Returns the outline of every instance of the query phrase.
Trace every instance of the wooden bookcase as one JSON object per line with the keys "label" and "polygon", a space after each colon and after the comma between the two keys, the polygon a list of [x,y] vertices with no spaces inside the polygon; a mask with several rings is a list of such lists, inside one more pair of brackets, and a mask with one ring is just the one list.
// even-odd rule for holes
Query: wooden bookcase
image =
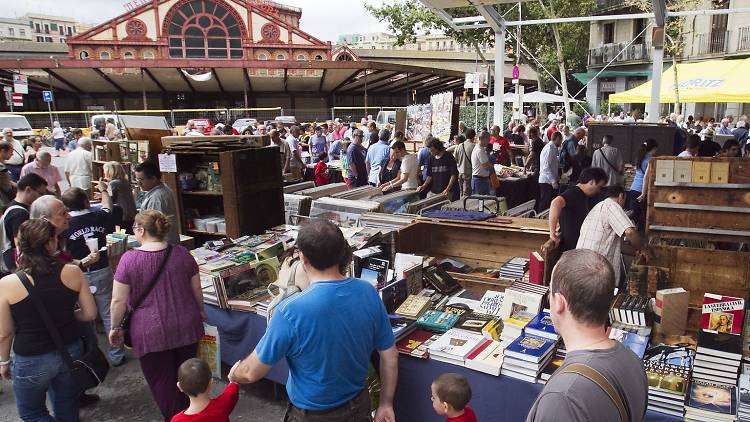
{"label": "wooden bookcase", "polygon": [[[177,219],[182,234],[198,238],[198,244],[208,239],[224,237],[237,238],[245,235],[262,233],[267,229],[284,223],[283,184],[277,147],[250,148],[219,150],[164,150],[175,155],[178,173],[163,173],[163,180],[176,194],[178,213]],[[207,163],[217,163],[221,178],[221,191],[192,190],[186,191],[182,189],[179,180],[179,172],[191,172],[196,166]],[[196,230],[191,223],[194,210],[201,216],[214,215],[223,215],[226,223],[226,231],[217,233]]]}

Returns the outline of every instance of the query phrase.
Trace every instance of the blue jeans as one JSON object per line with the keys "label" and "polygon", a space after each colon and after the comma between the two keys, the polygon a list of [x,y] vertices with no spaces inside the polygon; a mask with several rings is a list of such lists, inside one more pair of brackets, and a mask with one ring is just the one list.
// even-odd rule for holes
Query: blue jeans
{"label": "blue jeans", "polygon": [[472,176],[471,183],[471,187],[473,195],[489,195],[490,191],[490,186],[489,177],[484,177],[484,178],[476,176]]}
{"label": "blue jeans", "polygon": [[[111,327],[110,307],[112,295],[113,277],[113,272],[109,266],[101,269],[84,273],[90,287],[95,288],[93,295],[97,306],[99,315],[102,320],[105,330],[105,335],[109,335]],[[110,361],[114,365],[119,365],[124,358],[125,353],[123,347],[114,347],[110,345],[107,353]],[[96,322],[93,322],[95,330]]]}
{"label": "blue jeans", "polygon": [[57,151],[64,150],[65,148],[65,138],[55,138],[54,140],[55,146],[55,150]]}
{"label": "blue jeans", "polygon": [[[79,422],[79,387],[70,374],[69,369],[61,357],[58,350],[41,355],[31,356],[24,356],[16,355],[11,368],[14,393],[19,417],[25,422]],[[74,360],[82,354],[83,348],[81,340],[77,340],[66,347]],[[52,404],[54,417],[50,415],[46,405],[46,397],[48,392]]]}

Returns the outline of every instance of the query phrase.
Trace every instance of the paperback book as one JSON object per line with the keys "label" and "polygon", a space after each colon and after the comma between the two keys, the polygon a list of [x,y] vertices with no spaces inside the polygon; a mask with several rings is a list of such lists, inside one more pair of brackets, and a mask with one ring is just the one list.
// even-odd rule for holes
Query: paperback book
{"label": "paperback book", "polygon": [[693,380],[690,385],[688,396],[685,403],[686,417],[696,416],[700,418],[711,418],[718,421],[732,421],[736,420],[737,408],[737,387],[733,385],[711,382],[697,380]]}
{"label": "paperback book", "polygon": [[430,354],[430,358],[440,361],[463,366],[465,358],[484,342],[484,339],[480,333],[472,332],[453,328],[449,330],[427,347]]}
{"label": "paperback book", "polygon": [[703,301],[701,317],[701,329],[721,333],[725,333],[737,335],[741,335],[744,322],[744,299],[736,297],[718,295],[710,293],[705,293]]}
{"label": "paperback book", "polygon": [[525,328],[525,332],[528,334],[550,339],[556,341],[558,340],[559,336],[555,329],[550,315],[549,310],[543,310],[534,317]]}
{"label": "paperback book", "polygon": [[540,337],[529,335],[523,335],[511,343],[505,350],[506,357],[512,357],[518,359],[536,363],[540,362],[552,352],[553,352],[556,342],[552,340]]}
{"label": "paperback book", "polygon": [[426,310],[417,320],[417,325],[418,327],[437,332],[445,332],[452,328],[459,318],[456,314],[433,310]]}
{"label": "paperback book", "polygon": [[396,342],[396,346],[399,353],[415,357],[424,359],[428,358],[429,354],[427,347],[433,342],[439,338],[441,334],[436,334],[433,332],[420,329],[415,329]]}

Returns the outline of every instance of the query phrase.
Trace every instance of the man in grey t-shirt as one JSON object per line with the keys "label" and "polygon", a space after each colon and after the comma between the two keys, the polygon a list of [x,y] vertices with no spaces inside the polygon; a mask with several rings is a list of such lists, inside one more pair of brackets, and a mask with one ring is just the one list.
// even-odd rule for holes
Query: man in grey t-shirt
{"label": "man in grey t-shirt", "polygon": [[136,172],[136,179],[141,190],[146,192],[141,205],[141,211],[150,210],[154,210],[159,211],[167,216],[171,222],[171,226],[167,238],[168,243],[174,245],[178,245],[180,241],[179,232],[177,225],[176,215],[177,211],[176,207],[175,196],[171,189],[161,182],[161,173],[157,165],[151,162],[147,161],[140,164],[135,168]]}
{"label": "man in grey t-shirt", "polygon": [[584,364],[597,371],[610,383],[624,404],[629,421],[643,421],[647,403],[647,382],[641,360],[631,351],[618,342],[608,338],[606,327],[608,316],[608,307],[613,295],[614,281],[612,266],[604,257],[593,251],[580,249],[565,252],[553,270],[550,288],[550,312],[554,326],[565,342],[567,355],[563,365],[547,383],[532,407],[527,417],[526,422],[545,421],[620,421],[618,409],[613,400],[604,390],[591,380],[577,373],[561,373],[572,363]]}

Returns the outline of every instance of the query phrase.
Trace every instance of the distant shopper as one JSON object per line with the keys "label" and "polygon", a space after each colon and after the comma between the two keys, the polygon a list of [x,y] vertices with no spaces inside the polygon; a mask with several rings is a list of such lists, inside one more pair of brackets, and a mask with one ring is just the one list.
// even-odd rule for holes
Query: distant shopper
{"label": "distant shopper", "polygon": [[54,141],[55,150],[58,157],[61,150],[65,150],[65,132],[61,127],[59,121],[53,121],[53,127],[51,135]]}
{"label": "distant shopper", "polygon": [[[26,146],[24,163],[27,164],[33,162],[36,157],[37,152],[39,152],[43,145],[41,137],[37,136],[33,136],[28,139],[28,145]],[[59,156],[59,152],[58,154],[55,156]]]}
{"label": "distant shopper", "polygon": [[70,187],[78,187],[89,193],[91,192],[92,170],[92,142],[90,138],[83,137],[78,142],[78,147],[66,157],[64,170],[67,181]]}
{"label": "distant shopper", "polygon": [[491,128],[490,145],[492,145],[493,164],[501,164],[506,166],[510,166],[512,162],[512,153],[509,139],[501,134],[501,128],[496,125]]}
{"label": "distant shopper", "polygon": [[301,293],[282,301],[277,307],[266,332],[250,355],[233,366],[228,375],[229,380],[240,383],[253,383],[263,378],[274,364],[285,358],[289,366],[289,381],[286,386],[290,403],[286,415],[286,421],[367,422],[373,420],[366,381],[372,353],[377,350],[380,358],[379,370],[382,388],[374,418],[375,422],[395,422],[393,399],[397,383],[398,357],[393,335],[385,308],[376,291],[369,283],[343,275],[341,271],[350,265],[351,251],[339,228],[330,222],[322,220],[314,220],[301,228],[296,243],[303,266],[310,280],[310,286]]}
{"label": "distant shopper", "polygon": [[640,232],[643,231],[645,224],[645,208],[642,204],[646,197],[646,184],[645,179],[650,165],[649,162],[658,149],[658,143],[652,137],[642,142],[637,153],[635,165],[637,170],[629,191],[629,209],[633,211],[633,217]]}
{"label": "distant shopper", "polygon": [[390,131],[383,129],[378,133],[378,142],[370,144],[367,152],[366,161],[368,176],[368,183],[373,186],[377,186],[381,168],[388,158],[390,153],[390,147],[388,141],[390,138]]}
{"label": "distant shopper", "polygon": [[0,210],[4,211],[15,195],[16,191],[16,183],[12,181],[12,176],[4,163],[4,161],[12,156],[13,152],[13,146],[4,140],[0,140]]}
{"label": "distant shopper", "polygon": [[289,167],[294,179],[299,179],[303,176],[306,166],[302,159],[299,144],[300,129],[296,126],[292,126],[286,139],[286,142],[290,150],[289,163]]}
{"label": "distant shopper", "polygon": [[540,198],[536,208],[538,212],[547,211],[550,207],[551,202],[559,188],[560,173],[559,175],[559,155],[558,148],[562,142],[563,134],[559,131],[552,134],[552,138],[543,149],[540,156],[540,170],[538,182],[539,182]]}
{"label": "distant shopper", "polygon": [[17,182],[20,177],[21,170],[24,164],[25,152],[23,146],[20,141],[19,141],[13,137],[13,128],[5,128],[3,131],[3,139],[13,147],[13,152],[9,158],[4,160],[4,164],[9,171],[10,172],[12,181]]}
{"label": "distant shopper", "polygon": [[327,153],[322,151],[316,158],[316,164],[314,170],[314,178],[316,186],[320,186],[325,185],[329,183],[328,169],[327,164]]}
{"label": "distant shopper", "polygon": [[451,154],[446,151],[443,142],[437,138],[432,138],[429,145],[430,157],[427,163],[427,176],[425,181],[417,188],[417,192],[426,191],[428,197],[442,194],[447,196],[449,200],[453,201],[458,199],[459,195],[457,182],[458,172],[457,166],[455,160]]}
{"label": "distant shopper", "polygon": [[[579,127],[574,132],[574,133],[563,142],[560,152],[560,166],[563,173],[570,171],[574,165],[574,158],[576,154],[576,149],[579,142],[586,136],[586,129],[583,127]],[[576,182],[571,179],[571,184]]]}
{"label": "distant shopper", "polygon": [[484,133],[480,136],[479,143],[472,151],[470,162],[472,166],[471,189],[472,194],[477,195],[489,195],[491,190],[489,178],[490,172],[494,172],[494,166],[490,163],[486,148],[489,144],[489,137],[487,133]]}
{"label": "distant shopper", "polygon": [[150,161],[146,161],[135,167],[136,175],[136,180],[141,190],[145,192],[145,195],[141,205],[141,211],[151,210],[155,210],[160,212],[168,217],[171,223],[166,238],[170,245],[178,245],[180,242],[179,231],[176,221],[176,215],[177,211],[175,195],[170,188],[161,181],[161,173],[157,165]]}
{"label": "distant shopper", "polygon": [[239,399],[239,387],[237,383],[229,382],[220,396],[210,399],[210,390],[213,383],[211,370],[207,362],[198,358],[191,358],[180,364],[177,375],[177,385],[180,391],[187,395],[190,401],[189,407],[172,418],[171,422],[228,422],[231,414]]}
{"label": "distant shopper", "polygon": [[41,176],[32,173],[23,177],[18,181],[17,188],[17,193],[15,197],[8,205],[1,219],[3,226],[4,237],[0,241],[2,251],[3,267],[3,271],[0,271],[0,275],[6,275],[15,271],[17,254],[15,241],[21,224],[28,220],[30,216],[29,209],[32,203],[41,196],[47,193],[47,185],[45,180]]}
{"label": "distant shopper", "polygon": [[69,142],[68,141],[67,149],[70,151],[77,149],[78,142],[82,137],[83,139],[83,133],[82,129],[78,128],[71,130],[71,138]]}
{"label": "distant shopper", "polygon": [[610,263],[614,271],[614,278],[616,285],[621,286],[620,274],[622,273],[621,244],[623,237],[627,239],[635,250],[639,250],[642,246],[640,237],[635,226],[623,209],[626,204],[626,192],[622,186],[615,185],[605,189],[606,199],[594,206],[583,221],[576,249],[590,249],[604,256]]}
{"label": "distant shopper", "polygon": [[418,161],[418,165],[420,170],[420,184],[424,182],[427,177],[428,167],[428,163],[431,153],[430,155],[429,145],[432,139],[431,135],[426,137],[423,141],[423,145],[419,150],[417,154]]}
{"label": "distant shopper", "polygon": [[280,159],[280,165],[282,174],[290,173],[290,168],[291,150],[288,144],[282,141],[280,137],[279,131],[275,129],[271,129],[268,134],[269,134],[272,144],[279,147]]}
{"label": "distant shopper", "polygon": [[387,191],[403,188],[404,189],[416,189],[419,185],[419,171],[416,154],[408,154],[404,143],[400,141],[395,141],[392,146],[392,151],[396,153],[401,162],[400,167],[400,175],[398,180],[392,180],[384,186],[383,185],[382,190]]}
{"label": "distant shopper", "polygon": [[[58,239],[55,228],[48,220],[34,219],[21,224],[18,237],[19,257],[19,274],[11,274],[0,279],[0,362],[0,375],[7,380],[12,380],[18,417],[24,421],[79,421],[79,389],[34,303],[29,297],[32,292],[41,303],[58,332],[64,346],[73,359],[79,359],[84,352],[78,321],[92,321],[96,316],[96,306],[90,290],[79,267],[58,263],[53,256],[58,247]],[[50,415],[46,404],[48,392],[54,416]],[[13,349],[12,370],[11,376],[11,344]],[[21,278],[26,278],[27,288]]]}
{"label": "distant shopper", "polygon": [[682,157],[687,158],[694,157],[698,156],[699,148],[701,140],[699,135],[695,134],[690,134],[687,138],[685,145],[685,150],[679,153],[677,157]]}
{"label": "distant shopper", "polygon": [[44,178],[47,182],[47,186],[49,191],[59,197],[61,194],[59,183],[62,179],[58,168],[52,164],[52,156],[48,151],[42,150],[37,153],[34,161],[24,166],[21,172],[21,177],[31,173],[35,173]]}
{"label": "distant shopper", "polygon": [[699,146],[698,157],[714,157],[720,153],[721,149],[721,145],[713,140],[713,132],[708,132],[704,137],[704,139],[700,142]]}
{"label": "distant shopper", "polygon": [[105,136],[108,140],[113,141],[119,139],[121,136],[116,124],[114,118],[107,118],[107,122],[105,126]]}
{"label": "distant shopper", "polygon": [[320,154],[329,152],[328,151],[327,137],[323,133],[323,129],[320,125],[315,127],[315,132],[310,138],[308,142],[310,153],[313,158],[313,162],[318,162]]}
{"label": "distant shopper", "polygon": [[396,185],[401,179],[402,157],[406,155],[405,144],[401,141],[394,141],[390,148],[390,154],[386,161],[382,166],[379,176],[378,187],[380,188],[384,195],[395,192],[401,189],[400,185]]}
{"label": "distant shopper", "polygon": [[[616,340],[609,339],[607,332],[609,307],[613,298],[615,284],[612,267],[604,257],[590,250],[580,249],[564,253],[553,269],[550,287],[550,315],[555,328],[565,343],[567,353],[564,363],[547,382],[528,414],[526,422],[566,421],[618,421],[639,422],[645,420],[648,386],[641,360],[631,351]],[[605,388],[615,391],[612,396],[605,392]],[[592,380],[592,376],[602,380],[597,383]]]}
{"label": "distant shopper", "polygon": [[545,146],[544,142],[540,137],[540,129],[535,126],[531,126],[528,134],[530,147],[529,154],[527,157],[525,165],[525,169],[531,171],[532,175],[538,182],[538,178],[540,167],[540,159],[541,153]]}
{"label": "distant shopper", "polygon": [[575,249],[580,233],[581,226],[589,211],[589,198],[595,197],[607,182],[608,178],[605,172],[600,168],[588,168],[582,172],[577,184],[567,189],[551,202],[549,217],[550,239],[560,246],[562,251]]}
{"label": "distant shopper", "polygon": [[471,388],[466,378],[462,375],[455,373],[444,373],[432,382],[431,387],[431,397],[433,408],[438,415],[446,417],[446,422],[477,422],[477,418],[472,408],[468,405],[472,396]]}
{"label": "distant shopper", "polygon": [[608,180],[606,186],[622,186],[624,177],[624,164],[621,152],[615,147],[611,145],[614,139],[612,135],[604,135],[602,142],[602,147],[594,151],[592,157],[591,167],[597,167],[603,169],[608,176]]}
{"label": "distant shopper", "polygon": [[476,136],[474,129],[468,129],[466,132],[466,137],[464,141],[456,144],[453,154],[457,165],[458,173],[458,182],[461,197],[472,195],[472,174],[473,170],[472,163],[472,153],[476,146],[475,140]]}
{"label": "distant shopper", "polygon": [[367,152],[362,145],[363,133],[360,129],[354,129],[352,141],[347,150],[347,154],[348,176],[350,183],[348,187],[353,188],[364,186],[368,184],[368,173],[366,165],[366,156]]}
{"label": "distant shopper", "polygon": [[[111,346],[118,347],[123,344],[123,333],[118,328],[128,305],[133,303],[144,291],[155,275],[160,278],[138,309],[133,310],[129,330],[133,348],[132,353],[140,362],[141,369],[157,405],[166,421],[187,407],[189,401],[177,388],[177,370],[183,362],[196,356],[199,338],[203,335],[203,322],[205,318],[198,266],[189,251],[181,246],[170,245],[167,241],[171,223],[168,217],[154,209],[136,214],[134,230],[136,239],[141,246],[125,253],[121,258],[114,279],[111,308],[111,328],[109,338]],[[163,271],[158,272],[164,260]]]}
{"label": "distant shopper", "polygon": [[115,161],[111,161],[104,164],[103,168],[105,181],[108,183],[108,193],[112,200],[113,204],[120,207],[122,211],[122,221],[115,222],[130,233],[132,229],[134,218],[137,212],[132,188],[130,183],[121,164]]}

